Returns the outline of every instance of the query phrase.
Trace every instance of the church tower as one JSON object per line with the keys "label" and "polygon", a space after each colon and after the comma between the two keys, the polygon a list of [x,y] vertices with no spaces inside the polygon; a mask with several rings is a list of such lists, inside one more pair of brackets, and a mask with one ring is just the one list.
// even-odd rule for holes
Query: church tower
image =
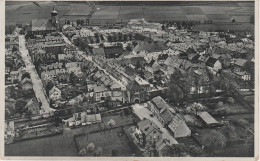
{"label": "church tower", "polygon": [[51,20],[52,24],[56,26],[57,28],[58,26],[58,15],[57,17],[58,13],[53,6],[53,10],[51,12]]}

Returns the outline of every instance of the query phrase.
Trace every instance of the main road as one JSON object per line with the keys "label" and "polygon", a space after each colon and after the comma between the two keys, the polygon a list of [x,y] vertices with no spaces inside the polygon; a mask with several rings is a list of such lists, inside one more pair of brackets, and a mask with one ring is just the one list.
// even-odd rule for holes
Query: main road
{"label": "main road", "polygon": [[33,89],[34,91],[38,101],[42,102],[42,109],[46,114],[51,112],[55,110],[51,108],[50,109],[48,98],[46,95],[46,92],[42,84],[41,80],[38,75],[38,74],[35,69],[35,67],[32,62],[31,58],[30,58],[28,50],[25,45],[25,36],[23,35],[19,35],[19,50],[20,52],[24,62],[26,66],[26,69],[30,74],[33,85]]}
{"label": "main road", "polygon": [[[109,75],[109,77],[119,85],[120,85],[122,90],[126,90],[126,89],[125,85],[124,85],[110,74],[106,71],[107,70],[103,68],[94,61],[93,61],[91,56],[86,56],[88,55],[84,54],[84,52],[78,49],[77,52],[77,53],[87,60],[93,62],[95,65],[96,66],[101,70],[104,71],[105,74],[108,75]],[[72,46],[74,46],[74,44],[72,44],[70,40],[62,33],[60,33],[66,43]]]}

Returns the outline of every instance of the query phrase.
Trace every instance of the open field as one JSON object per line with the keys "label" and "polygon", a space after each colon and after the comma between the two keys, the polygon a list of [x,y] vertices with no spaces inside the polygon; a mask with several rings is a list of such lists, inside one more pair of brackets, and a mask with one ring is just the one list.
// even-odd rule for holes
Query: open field
{"label": "open field", "polygon": [[[197,3],[193,2],[179,2],[178,4],[175,2],[160,2],[160,5],[155,2],[151,3],[145,2],[93,2],[95,9],[94,13],[92,15],[91,19],[104,21],[109,20],[116,22],[117,20],[127,22],[131,19],[144,18],[149,21],[161,22],[166,20],[170,21],[179,20],[179,21],[194,20],[203,22],[206,20],[212,20],[214,24],[210,26],[207,25],[196,27],[203,30],[227,29],[231,28],[239,30],[252,30],[252,25],[250,22],[254,13],[254,3],[246,2],[239,2],[207,3],[201,2]],[[34,18],[50,18],[50,12],[53,6],[59,13],[59,17],[62,22],[66,20],[75,21],[78,19],[86,20],[89,16],[92,9],[88,2],[49,2],[38,2],[40,7],[32,3],[21,3],[7,2],[6,7],[6,24],[27,24]],[[233,18],[240,24],[231,24],[230,19]]]}
{"label": "open field", "polygon": [[63,135],[58,135],[54,136],[45,138],[31,140],[27,141],[19,142],[13,144],[5,145],[5,155],[8,156],[77,156],[78,154],[75,143],[74,143],[72,139],[65,139],[64,140]]}
{"label": "open field", "polygon": [[[111,156],[112,149],[113,150],[117,150],[119,156],[130,156],[134,153],[132,148],[130,147],[129,142],[127,137],[124,133],[122,128],[115,128],[117,129],[108,130],[104,132],[95,133],[87,135],[79,136],[75,138],[78,149],[80,149],[85,148],[88,144],[92,143],[96,146],[94,147],[101,147],[102,149],[102,156]],[[92,155],[89,153],[85,154],[88,155]]]}
{"label": "open field", "polygon": [[218,23],[216,24],[202,24],[195,26],[196,27],[192,30],[205,31],[210,31],[223,30],[227,31],[228,30],[245,31],[255,32],[254,31],[254,25],[249,23]]}
{"label": "open field", "polygon": [[230,22],[230,21],[232,17],[226,14],[209,14],[207,15],[208,19],[209,19],[215,22]]}
{"label": "open field", "polygon": [[81,15],[87,15],[85,16],[89,15],[89,14],[91,10],[91,6],[90,6],[86,4],[81,4],[75,3],[77,4],[71,4],[70,7],[71,5],[69,12],[66,13],[65,16],[71,16],[76,15],[74,16]]}

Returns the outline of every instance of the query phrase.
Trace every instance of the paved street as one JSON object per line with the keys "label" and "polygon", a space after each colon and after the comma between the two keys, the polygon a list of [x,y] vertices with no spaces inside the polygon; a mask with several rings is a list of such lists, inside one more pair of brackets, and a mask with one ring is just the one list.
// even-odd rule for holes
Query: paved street
{"label": "paved street", "polygon": [[36,96],[38,100],[42,102],[42,108],[44,111],[44,113],[48,113],[54,110],[55,109],[50,108],[48,98],[46,95],[45,90],[43,87],[41,80],[38,75],[35,69],[35,66],[34,66],[30,57],[27,49],[25,45],[25,39],[24,35],[20,35],[19,38],[19,49],[24,62],[25,62],[26,68],[26,69],[30,74],[32,80],[33,86],[34,91]]}
{"label": "paved street", "polygon": [[161,135],[165,138],[168,139],[170,139],[171,144],[178,144],[178,143],[174,138],[168,131],[167,129],[163,127],[163,126],[154,115],[154,117],[152,117],[149,115],[153,113],[147,108],[144,105],[136,104],[134,106],[133,104],[133,109],[135,113],[141,120],[145,118],[146,118],[152,121],[153,122],[159,127],[163,134]]}
{"label": "paved street", "polygon": [[[78,50],[78,54],[79,54],[84,58],[89,61],[93,62],[95,65],[96,66],[101,70],[103,70],[105,74],[110,76],[110,78],[114,81],[119,85],[120,85],[122,90],[126,90],[126,88],[121,82],[116,79],[105,70],[107,69],[104,69],[96,63],[93,61],[91,56],[86,56],[88,55],[84,54],[84,52],[80,50]],[[64,40],[66,43],[74,46],[71,42],[65,35],[61,33],[61,34],[64,39]]]}

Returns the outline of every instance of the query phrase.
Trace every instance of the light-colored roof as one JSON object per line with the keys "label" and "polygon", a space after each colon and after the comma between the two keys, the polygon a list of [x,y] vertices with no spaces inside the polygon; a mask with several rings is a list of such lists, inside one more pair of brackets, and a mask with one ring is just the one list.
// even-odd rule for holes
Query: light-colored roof
{"label": "light-colored roof", "polygon": [[202,121],[204,121],[208,124],[215,124],[220,123],[214,119],[209,113],[204,111],[205,112],[199,112],[197,113],[200,118],[204,120]]}

